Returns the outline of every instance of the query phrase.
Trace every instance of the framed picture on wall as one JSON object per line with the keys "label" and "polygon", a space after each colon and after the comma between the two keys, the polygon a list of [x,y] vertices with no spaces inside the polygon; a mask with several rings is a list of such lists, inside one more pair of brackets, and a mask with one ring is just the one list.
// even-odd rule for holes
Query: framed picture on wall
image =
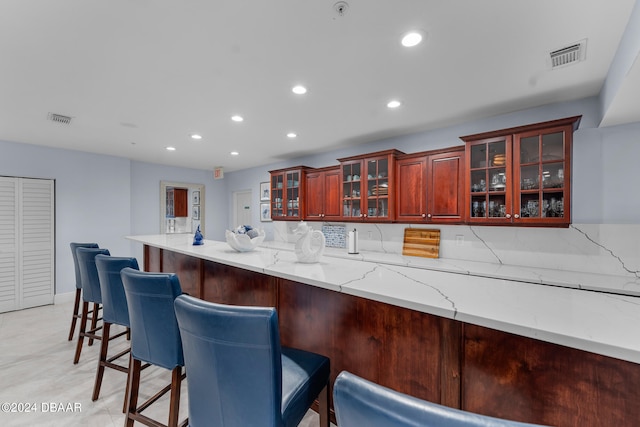
{"label": "framed picture on wall", "polygon": [[192,204],[195,205],[199,205],[200,203],[200,191],[196,191],[198,190],[192,192]]}
{"label": "framed picture on wall", "polygon": [[199,220],[200,218],[200,206],[193,206],[192,209],[192,218],[195,220]]}
{"label": "framed picture on wall", "polygon": [[269,182],[261,182],[260,185],[260,201],[270,201],[270,189]]}
{"label": "framed picture on wall", "polygon": [[270,208],[270,204],[268,203],[260,203],[260,220],[263,222],[271,221]]}

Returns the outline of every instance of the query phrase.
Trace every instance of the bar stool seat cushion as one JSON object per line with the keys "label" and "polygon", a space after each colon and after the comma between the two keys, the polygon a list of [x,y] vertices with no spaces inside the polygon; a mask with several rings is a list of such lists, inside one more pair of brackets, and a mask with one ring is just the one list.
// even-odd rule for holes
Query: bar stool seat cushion
{"label": "bar stool seat cushion", "polygon": [[328,380],[330,372],[329,359],[324,356],[314,353],[292,348],[282,347],[282,403],[281,407],[283,420],[302,419]]}

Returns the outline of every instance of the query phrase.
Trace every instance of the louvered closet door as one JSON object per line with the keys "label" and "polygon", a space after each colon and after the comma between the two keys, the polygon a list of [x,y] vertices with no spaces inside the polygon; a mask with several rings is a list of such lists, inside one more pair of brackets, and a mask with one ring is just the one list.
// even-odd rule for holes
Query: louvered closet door
{"label": "louvered closet door", "polygon": [[19,304],[21,308],[26,308],[53,303],[54,295],[54,192],[53,181],[49,180],[27,179],[19,179],[19,196],[20,200],[19,225],[21,248],[19,256],[21,287]]}
{"label": "louvered closet door", "polygon": [[0,312],[15,310],[53,303],[54,291],[54,189],[53,180],[26,179],[22,178],[0,178]]}
{"label": "louvered closet door", "polygon": [[18,232],[18,181],[14,178],[8,178],[0,177],[0,312],[15,310],[19,308],[19,292],[18,241],[19,237]]}

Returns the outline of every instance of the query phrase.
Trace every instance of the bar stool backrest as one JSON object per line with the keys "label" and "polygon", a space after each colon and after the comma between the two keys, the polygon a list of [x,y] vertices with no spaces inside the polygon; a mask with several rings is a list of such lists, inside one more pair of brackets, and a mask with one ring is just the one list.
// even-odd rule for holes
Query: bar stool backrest
{"label": "bar stool backrest", "polygon": [[538,425],[517,422],[490,417],[437,404],[416,398],[387,388],[359,377],[347,371],[342,371],[338,376],[334,384],[334,404],[337,422],[340,427],[385,427],[389,426],[400,427],[533,427]]}
{"label": "bar stool backrest", "polygon": [[102,299],[100,285],[95,262],[95,257],[99,254],[110,255],[109,250],[97,248],[88,248],[80,247],[76,249],[79,264],[82,286],[82,296],[84,301],[102,304]]}
{"label": "bar stool backrest", "polygon": [[[183,340],[189,351],[188,375],[195,371],[195,377],[189,377],[189,420],[194,426],[207,424],[207,419],[213,425],[226,425],[236,422],[241,425],[284,426],[281,413],[283,381],[280,339],[276,309],[271,307],[249,307],[221,305],[183,296],[176,300],[175,307],[182,330]],[[303,372],[298,375],[308,374]]]}
{"label": "bar stool backrest", "polygon": [[82,285],[79,265],[76,250],[78,247],[93,248],[99,248],[99,245],[96,243],[87,243],[71,242],[70,245],[71,250],[74,263],[75,271],[75,284],[77,289],[82,289]]}
{"label": "bar stool backrest", "polygon": [[130,326],[129,316],[126,297],[120,273],[122,269],[128,267],[139,271],[139,266],[136,258],[130,257],[115,257],[99,254],[95,258],[100,285],[103,307],[103,321],[128,327]]}
{"label": "bar stool backrest", "polygon": [[176,319],[174,308],[174,299],[182,293],[178,277],[174,274],[162,273],[152,273],[140,271],[128,267],[120,271],[127,301],[131,332],[131,353],[133,358],[172,370],[177,366],[184,366],[181,338]]}

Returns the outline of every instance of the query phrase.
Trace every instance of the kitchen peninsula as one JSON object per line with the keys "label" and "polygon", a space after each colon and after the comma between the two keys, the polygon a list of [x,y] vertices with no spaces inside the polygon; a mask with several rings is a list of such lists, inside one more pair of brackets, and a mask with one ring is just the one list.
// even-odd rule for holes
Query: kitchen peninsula
{"label": "kitchen peninsula", "polygon": [[192,236],[178,235],[129,236],[129,240],[144,244],[145,270],[177,273],[184,291],[203,299],[222,303],[275,306],[278,310],[283,345],[294,346],[326,355],[331,358],[332,381],[341,370],[346,369],[381,384],[434,402],[494,416],[558,426],[635,425],[640,416],[640,338],[631,326],[640,323],[639,297],[544,285],[352,259],[346,252],[343,258],[325,256],[317,264],[299,264],[291,249],[266,245],[247,253],[234,252],[226,243],[206,240],[203,246],[192,246]]}

